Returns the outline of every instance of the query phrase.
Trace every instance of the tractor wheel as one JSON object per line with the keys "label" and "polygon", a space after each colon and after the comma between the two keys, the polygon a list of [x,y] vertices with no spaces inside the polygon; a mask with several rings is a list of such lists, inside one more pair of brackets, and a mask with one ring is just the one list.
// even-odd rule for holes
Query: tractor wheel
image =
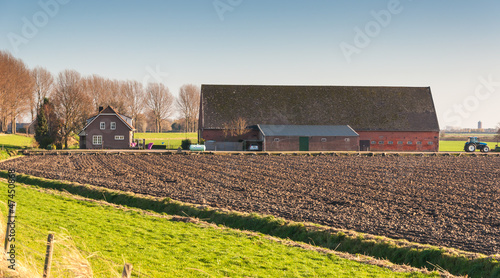
{"label": "tractor wheel", "polygon": [[481,151],[485,153],[489,152],[489,150],[490,150],[488,146],[484,146]]}
{"label": "tractor wheel", "polygon": [[465,147],[465,151],[468,152],[474,152],[476,150],[476,146],[473,144],[467,144]]}

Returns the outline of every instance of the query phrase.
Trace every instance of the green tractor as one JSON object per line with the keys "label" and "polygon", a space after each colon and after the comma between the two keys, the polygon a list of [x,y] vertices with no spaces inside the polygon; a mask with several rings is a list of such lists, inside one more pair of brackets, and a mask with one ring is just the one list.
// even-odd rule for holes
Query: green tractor
{"label": "green tractor", "polygon": [[467,152],[473,152],[477,149],[481,151],[486,153],[490,151],[490,149],[487,145],[486,143],[480,142],[479,141],[478,137],[469,137],[469,140],[465,143],[464,150]]}

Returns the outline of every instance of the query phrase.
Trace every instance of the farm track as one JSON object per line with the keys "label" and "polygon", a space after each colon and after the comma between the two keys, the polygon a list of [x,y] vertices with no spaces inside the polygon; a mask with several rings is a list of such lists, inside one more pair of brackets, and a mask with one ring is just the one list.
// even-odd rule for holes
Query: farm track
{"label": "farm track", "polygon": [[17,172],[53,179],[66,180],[173,199],[241,211],[269,214],[297,221],[306,221],[335,227],[408,240],[487,254],[500,253],[500,157],[378,157],[287,156],[131,155],[51,155],[47,156],[30,156],[0,163],[0,169],[15,167]]}

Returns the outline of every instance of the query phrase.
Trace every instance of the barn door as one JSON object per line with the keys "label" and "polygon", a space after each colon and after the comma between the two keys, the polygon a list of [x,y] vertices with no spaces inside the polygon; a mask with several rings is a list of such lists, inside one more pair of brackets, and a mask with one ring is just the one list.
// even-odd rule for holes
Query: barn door
{"label": "barn door", "polygon": [[360,151],[369,151],[370,145],[370,140],[360,140]]}
{"label": "barn door", "polygon": [[309,151],[309,137],[299,137],[299,151]]}

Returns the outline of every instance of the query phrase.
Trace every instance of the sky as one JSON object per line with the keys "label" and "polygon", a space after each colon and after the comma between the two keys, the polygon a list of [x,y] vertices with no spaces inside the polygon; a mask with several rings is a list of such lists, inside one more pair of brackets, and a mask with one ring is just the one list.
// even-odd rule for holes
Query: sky
{"label": "sky", "polygon": [[261,0],[184,0],[116,1],[50,0],[28,1],[0,0],[0,50],[8,51],[25,62],[31,68],[42,65],[55,75],[66,69],[73,69],[84,75],[96,74],[113,79],[164,83],[175,96],[183,84],[339,85],[356,86],[414,86],[431,88],[441,129],[450,126],[476,128],[479,120],[485,129],[500,125],[500,1],[426,0],[339,0],[335,1]]}

